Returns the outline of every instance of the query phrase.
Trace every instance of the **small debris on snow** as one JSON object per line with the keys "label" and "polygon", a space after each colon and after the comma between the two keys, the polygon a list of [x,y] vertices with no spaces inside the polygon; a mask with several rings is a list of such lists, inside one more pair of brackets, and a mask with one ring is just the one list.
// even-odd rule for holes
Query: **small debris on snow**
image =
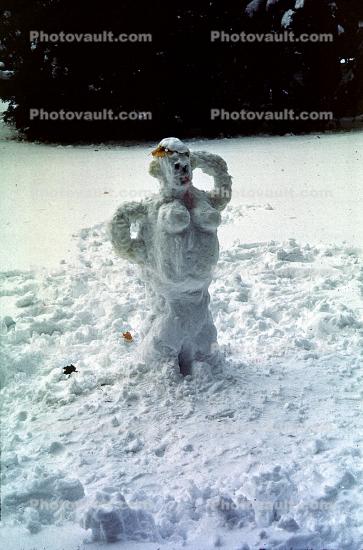
{"label": "small debris on snow", "polygon": [[67,375],[71,375],[74,372],[80,372],[78,371],[77,371],[75,366],[72,364],[65,367],[63,367],[63,374]]}

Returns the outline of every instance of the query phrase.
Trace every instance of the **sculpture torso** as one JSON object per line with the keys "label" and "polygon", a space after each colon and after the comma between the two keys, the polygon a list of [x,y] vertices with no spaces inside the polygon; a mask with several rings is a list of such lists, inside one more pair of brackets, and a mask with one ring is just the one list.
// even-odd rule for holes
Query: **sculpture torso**
{"label": "sculpture torso", "polygon": [[148,253],[148,263],[151,269],[150,274],[159,291],[168,293],[170,291],[192,292],[209,285],[213,269],[217,263],[219,251],[217,232],[217,228],[221,220],[220,213],[209,202],[203,192],[193,193],[193,205],[189,210],[182,199],[173,199],[169,202],[165,202],[149,212],[147,227],[142,228],[143,238],[148,240],[151,245],[147,247]]}

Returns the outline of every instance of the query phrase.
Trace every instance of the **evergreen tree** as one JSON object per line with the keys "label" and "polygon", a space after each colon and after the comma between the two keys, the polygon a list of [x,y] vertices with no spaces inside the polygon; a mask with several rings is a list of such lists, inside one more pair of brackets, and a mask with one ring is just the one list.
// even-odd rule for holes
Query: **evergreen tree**
{"label": "evergreen tree", "polygon": [[[297,110],[332,110],[338,117],[358,115],[362,110],[362,35],[363,7],[360,0],[231,0],[227,4],[221,0],[201,0],[197,3],[185,0],[181,3],[143,2],[135,0],[107,0],[85,4],[68,0],[0,0],[0,97],[10,102],[6,117],[30,138],[69,141],[75,140],[98,141],[109,139],[158,139],[160,135],[177,134],[183,137],[228,135],[264,131],[304,131],[320,125],[250,122],[210,121],[210,110],[215,107],[231,111],[247,109],[256,111],[289,108]],[[29,120],[30,109],[85,111],[151,111],[152,121],[92,122],[81,121],[65,122]],[[233,33],[275,33],[290,29],[295,33],[332,33],[334,41],[325,43],[282,43],[210,42],[211,30]],[[152,34],[152,42],[129,43],[51,42],[30,41],[29,36],[33,30],[41,30],[45,33],[100,33],[104,31]]]}

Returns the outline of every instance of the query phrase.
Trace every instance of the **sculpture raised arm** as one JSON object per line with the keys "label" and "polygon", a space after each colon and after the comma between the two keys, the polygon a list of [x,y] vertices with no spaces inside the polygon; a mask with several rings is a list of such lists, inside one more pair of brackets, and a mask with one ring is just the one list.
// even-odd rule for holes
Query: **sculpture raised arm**
{"label": "sculpture raised arm", "polygon": [[116,253],[121,257],[137,264],[144,265],[146,258],[146,254],[145,243],[138,237],[132,239],[130,229],[133,222],[141,222],[145,217],[147,213],[145,205],[141,202],[130,202],[123,204],[118,208],[109,225],[109,230],[113,246]]}
{"label": "sculpture raised arm", "polygon": [[196,151],[191,154],[192,169],[199,168],[205,173],[213,177],[214,179],[214,189],[206,194],[213,206],[220,211],[224,209],[231,199],[232,187],[232,179],[228,172],[227,165],[223,158],[217,155],[202,151]]}

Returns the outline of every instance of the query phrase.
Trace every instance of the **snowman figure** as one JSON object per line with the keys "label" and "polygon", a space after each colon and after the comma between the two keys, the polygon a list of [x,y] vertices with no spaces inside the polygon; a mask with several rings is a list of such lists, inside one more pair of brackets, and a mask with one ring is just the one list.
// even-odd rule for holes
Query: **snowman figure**
{"label": "snowman figure", "polygon": [[[231,199],[231,177],[228,173],[225,161],[219,156],[205,152],[190,152],[187,146],[177,138],[165,138],[152,153],[153,157],[148,172],[160,182],[160,193],[139,202],[131,202],[120,205],[109,225],[111,239],[115,252],[123,258],[140,265],[150,304],[150,314],[145,323],[140,351],[142,359],[148,362],[167,363],[182,375],[192,374],[193,362],[204,362],[216,367],[220,361],[217,342],[217,333],[209,308],[210,297],[208,290],[219,255],[217,229],[221,221],[220,213]],[[208,193],[193,186],[192,179],[193,171],[196,167],[214,178],[214,189]],[[137,229],[136,237],[131,237],[130,226]]]}

